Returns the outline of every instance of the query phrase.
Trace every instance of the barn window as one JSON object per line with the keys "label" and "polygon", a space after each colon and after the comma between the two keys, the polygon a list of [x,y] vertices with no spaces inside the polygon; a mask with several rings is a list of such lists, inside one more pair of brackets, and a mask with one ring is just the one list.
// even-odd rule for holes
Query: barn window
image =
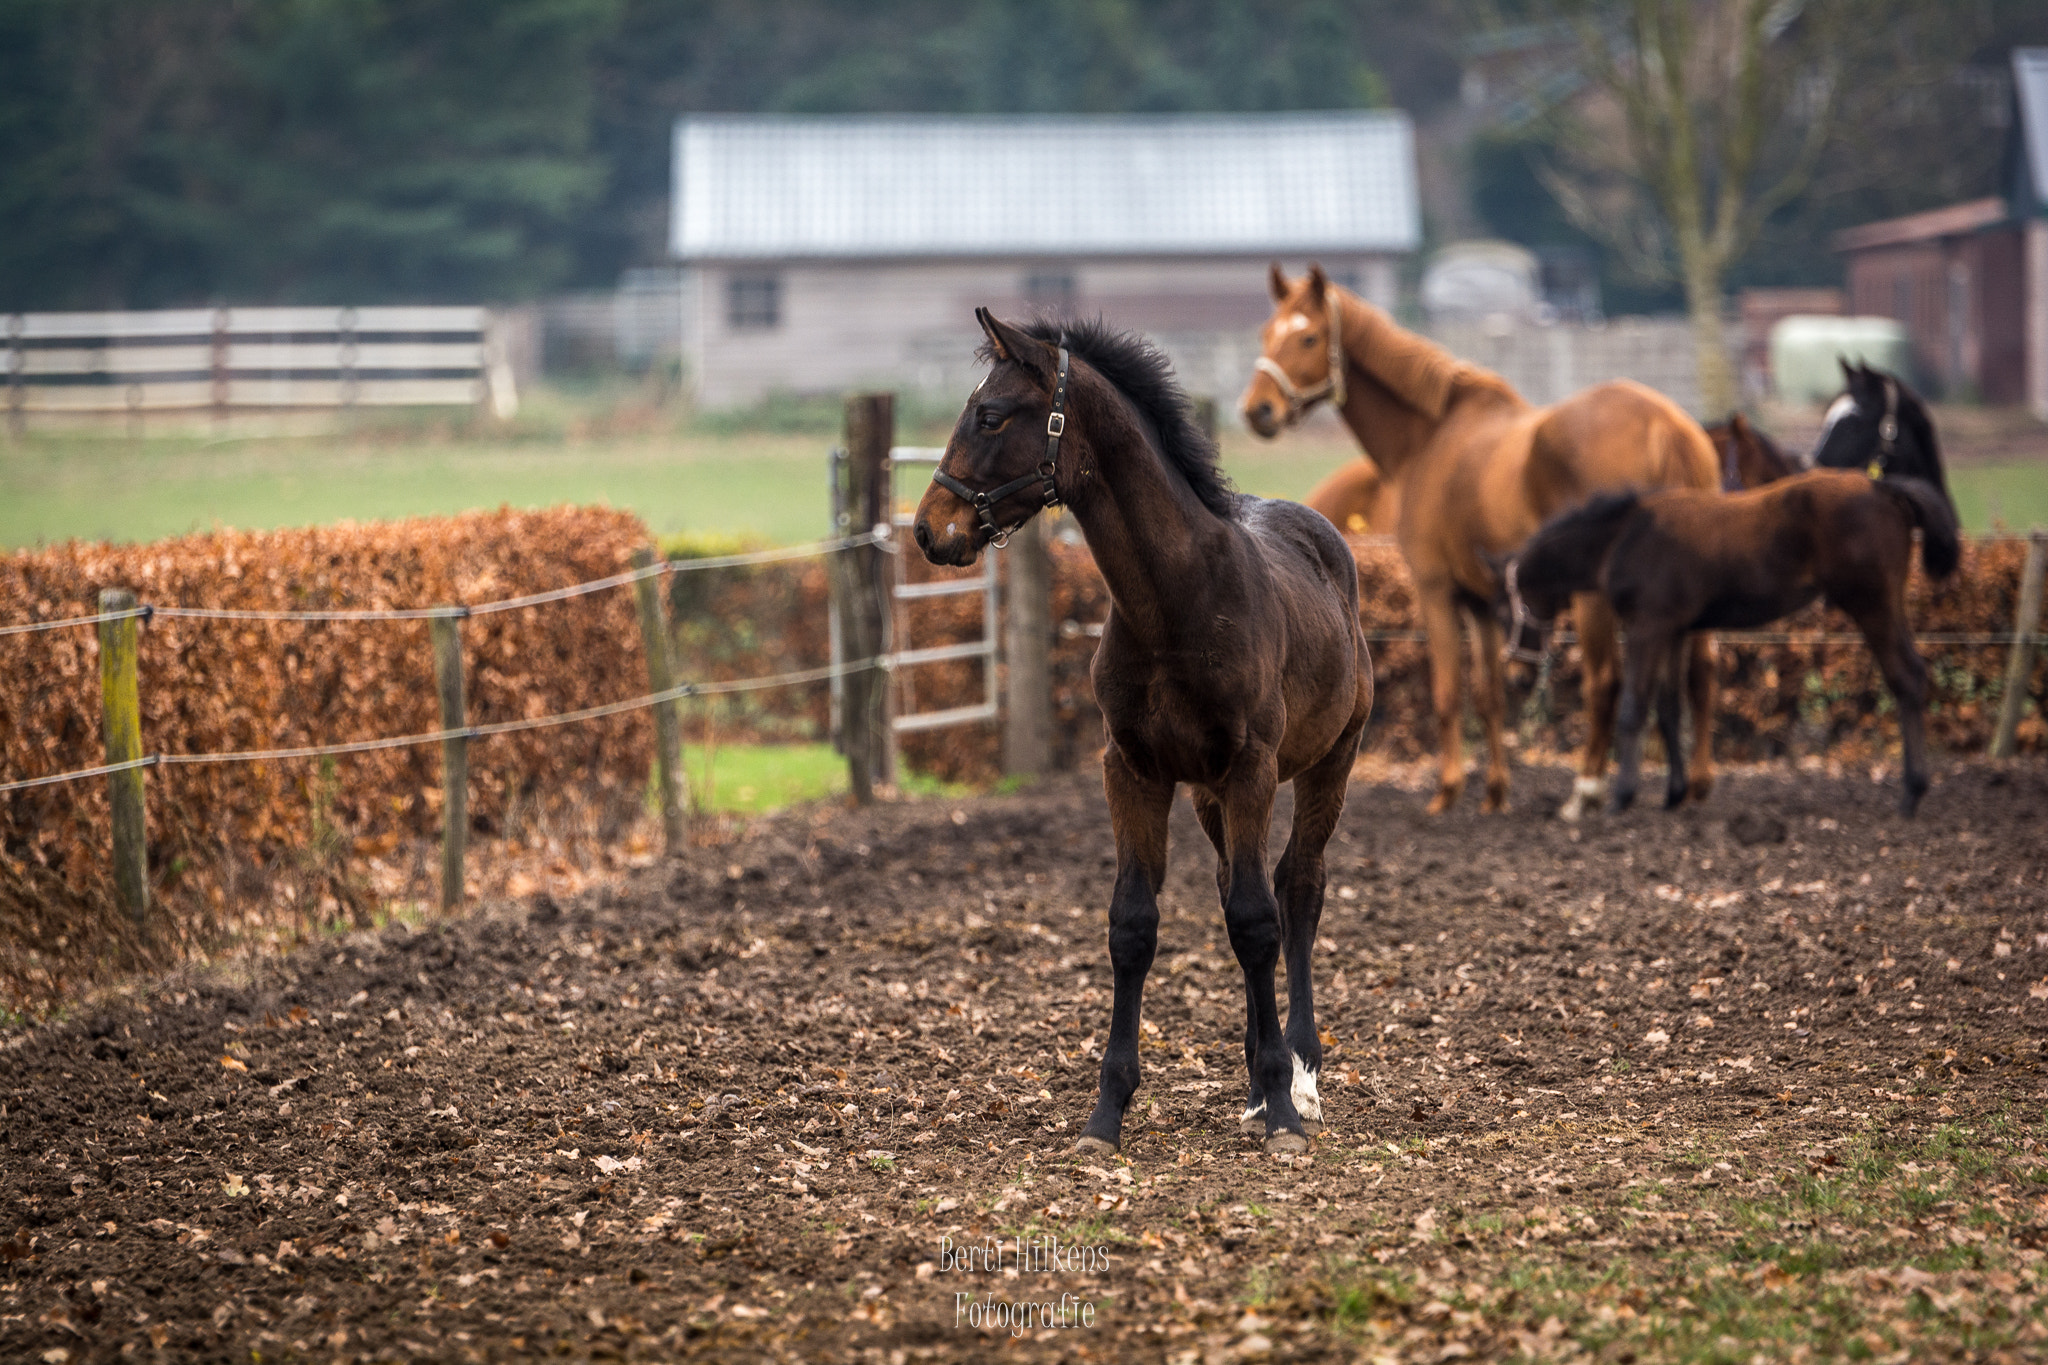
{"label": "barn window", "polygon": [[728,326],[734,331],[774,329],[780,325],[781,281],[778,275],[770,273],[736,274],[727,281]]}
{"label": "barn window", "polygon": [[1027,302],[1036,309],[1058,311],[1072,309],[1076,294],[1075,278],[1070,272],[1052,271],[1036,271],[1025,275],[1024,294]]}

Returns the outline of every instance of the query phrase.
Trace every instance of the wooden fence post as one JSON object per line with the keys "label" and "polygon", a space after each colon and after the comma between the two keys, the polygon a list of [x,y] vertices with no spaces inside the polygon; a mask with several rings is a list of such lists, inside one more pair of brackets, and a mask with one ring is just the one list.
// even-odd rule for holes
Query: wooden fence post
{"label": "wooden fence post", "polygon": [[2020,595],[2012,645],[2005,678],[1999,717],[1989,754],[1996,759],[2012,755],[2017,728],[2040,638],[2038,631],[2042,607],[2044,568],[2048,568],[2048,532],[2037,528],[2030,533],[2021,579]]}
{"label": "wooden fence post", "polygon": [[[467,826],[467,738],[458,734],[442,741],[443,832],[441,906],[446,911],[461,905],[464,893],[464,867]],[[459,615],[452,613],[429,620],[442,730],[455,731],[466,727],[466,706]]]}
{"label": "wooden fence post", "polygon": [[[678,701],[672,699],[656,703],[653,708],[656,734],[655,772],[659,790],[666,850],[673,855],[686,848],[686,801],[682,790],[681,733]],[[650,575],[635,582],[640,628],[647,659],[648,684],[652,693],[665,693],[675,686],[670,649],[671,641],[659,575]],[[635,549],[630,560],[635,570],[646,570],[656,562],[656,551],[650,546]]]}
{"label": "wooden fence post", "polygon": [[[137,617],[98,623],[106,759],[109,764],[133,762],[143,757],[140,731]],[[120,903],[139,929],[145,928],[148,902],[144,771],[140,767],[109,774],[114,878]],[[132,611],[138,603],[134,593],[126,589],[106,589],[99,596],[101,613]]]}
{"label": "wooden fence post", "polygon": [[1027,522],[1010,537],[1005,556],[1009,574],[1005,650],[1007,666],[1002,762],[1008,775],[1041,776],[1051,767],[1052,706],[1050,692],[1050,589],[1051,569],[1044,515]]}
{"label": "wooden fence post", "polygon": [[[893,443],[893,394],[850,395],[845,407],[848,534],[858,535],[893,524],[890,449]],[[853,795],[859,805],[871,802],[877,789],[893,782],[889,675],[884,665],[852,671],[844,679],[843,737]],[[886,544],[872,544],[838,553],[833,582],[840,601],[840,620],[848,659],[880,659],[888,650],[889,586]]]}

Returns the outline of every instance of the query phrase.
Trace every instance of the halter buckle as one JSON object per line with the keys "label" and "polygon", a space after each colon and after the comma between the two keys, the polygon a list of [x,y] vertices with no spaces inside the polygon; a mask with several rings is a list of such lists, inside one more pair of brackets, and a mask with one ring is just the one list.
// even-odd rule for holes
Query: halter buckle
{"label": "halter buckle", "polygon": [[1047,432],[1048,436],[1055,438],[1061,437],[1064,433],[1066,422],[1066,416],[1064,412],[1054,411],[1048,415]]}

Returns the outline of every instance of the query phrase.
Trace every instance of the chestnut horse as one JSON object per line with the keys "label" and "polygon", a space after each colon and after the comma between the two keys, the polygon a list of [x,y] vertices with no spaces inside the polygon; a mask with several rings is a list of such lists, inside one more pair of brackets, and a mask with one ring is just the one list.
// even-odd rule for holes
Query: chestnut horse
{"label": "chestnut horse", "polygon": [[1914,477],[1869,478],[1863,471],[1828,469],[1805,472],[1733,495],[1717,496],[1690,490],[1605,494],[1551,520],[1527,541],[1508,572],[1508,583],[1526,611],[1541,620],[1559,612],[1571,594],[1597,589],[1607,597],[1627,632],[1614,809],[1627,809],[1637,789],[1643,722],[1654,689],[1669,766],[1666,806],[1682,801],[1688,784],[1678,738],[1675,669],[1688,631],[1761,627],[1820,598],[1848,614],[1862,634],[1897,704],[1904,754],[1901,814],[1912,816],[1929,784],[1923,717],[1928,679],[1904,606],[1914,528],[1922,530],[1921,563],[1931,578],[1946,578],[1958,568],[1960,549],[1955,512],[1938,487]]}
{"label": "chestnut horse", "polygon": [[[1496,566],[1549,516],[1605,489],[1669,487],[1718,488],[1720,471],[1702,429],[1667,398],[1629,380],[1604,383],[1548,408],[1533,408],[1497,375],[1463,362],[1397,324],[1378,308],[1329,283],[1319,266],[1290,283],[1276,264],[1269,277],[1277,308],[1263,329],[1263,351],[1241,405],[1246,422],[1270,438],[1318,400],[1328,398],[1400,496],[1397,537],[1415,582],[1431,665],[1432,696],[1442,752],[1439,788],[1428,809],[1441,813],[1456,802],[1465,780],[1459,733],[1459,615],[1469,614],[1474,628],[1475,703],[1486,732],[1488,755],[1484,810],[1505,809],[1509,778],[1502,733],[1506,707],[1499,626],[1489,608],[1500,584]],[[1614,617],[1598,594],[1584,594],[1576,603],[1590,725],[1573,792],[1560,815],[1575,820],[1601,793],[1619,686]],[[1694,795],[1704,797],[1712,782],[1711,726],[1714,682],[1711,641],[1698,638],[1687,678],[1694,711]]]}
{"label": "chestnut horse", "polygon": [[1767,435],[1754,427],[1741,412],[1734,412],[1726,421],[1705,426],[1705,430],[1720,463],[1722,490],[1729,492],[1757,488],[1799,472],[1802,466]]}
{"label": "chestnut horse", "polygon": [[[1139,1015],[1143,986],[1157,946],[1158,897],[1166,871],[1168,817],[1178,784],[1187,783],[1199,823],[1218,853],[1217,883],[1229,938],[1243,974],[1247,1005],[1245,1048],[1251,1088],[1241,1122],[1276,1152],[1300,1151],[1322,1115],[1317,1083],[1322,1053],[1313,1011],[1310,963],[1325,892],[1324,850],[1338,820],[1373,696],[1372,668],[1359,622],[1356,561],[1326,519],[1295,503],[1242,496],[1231,489],[1164,356],[1143,341],[1093,324],[1041,322],[1022,328],[1000,322],[978,309],[992,367],[965,407],[913,522],[916,542],[932,562],[965,566],[1044,506],[1064,502],[1078,522],[1107,584],[1112,604],[1090,671],[1108,737],[1102,765],[1118,862],[1108,915],[1114,998],[1096,1105],[1076,1149],[1101,1154],[1119,1149],[1124,1115],[1139,1081]],[[1265,846],[1278,783],[1294,782],[1293,833],[1269,879]],[[1284,1035],[1277,1014],[1274,968],[1284,955],[1290,1000]]]}
{"label": "chestnut horse", "polygon": [[1319,482],[1303,500],[1305,505],[1322,514],[1346,534],[1388,534],[1398,523],[1399,494],[1370,458],[1363,457],[1348,461]]}

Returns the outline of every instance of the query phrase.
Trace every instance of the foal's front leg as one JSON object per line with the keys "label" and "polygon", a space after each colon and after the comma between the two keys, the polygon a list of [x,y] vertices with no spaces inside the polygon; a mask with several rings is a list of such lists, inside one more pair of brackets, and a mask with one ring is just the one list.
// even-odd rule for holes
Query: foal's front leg
{"label": "foal's front leg", "polygon": [[1228,934],[1245,979],[1248,1023],[1247,1052],[1253,1102],[1264,1101],[1266,1151],[1299,1152],[1307,1149],[1307,1138],[1292,1093],[1293,1063],[1278,1017],[1275,977],[1282,941],[1280,911],[1265,864],[1265,844],[1277,782],[1275,754],[1245,753],[1220,795],[1225,839],[1227,868],[1224,912]]}
{"label": "foal's front leg", "polygon": [[1132,772],[1112,743],[1104,757],[1104,777],[1117,849],[1117,874],[1109,911],[1109,946],[1113,975],[1113,1013],[1101,1070],[1097,1104],[1073,1150],[1085,1154],[1111,1154],[1120,1149],[1123,1118],[1140,1079],[1139,1044],[1140,1006],[1144,982],[1155,957],[1158,919],[1157,898],[1166,870],[1167,824],[1175,785],[1146,781]]}

